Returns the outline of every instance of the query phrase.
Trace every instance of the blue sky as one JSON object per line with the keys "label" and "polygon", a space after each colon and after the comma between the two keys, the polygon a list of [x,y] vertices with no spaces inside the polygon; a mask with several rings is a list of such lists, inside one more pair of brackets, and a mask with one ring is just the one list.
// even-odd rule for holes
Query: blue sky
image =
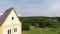
{"label": "blue sky", "polygon": [[5,11],[5,10],[9,8],[14,7],[16,11],[18,14],[18,15],[27,16],[60,16],[60,0],[0,0],[0,15],[2,15]]}

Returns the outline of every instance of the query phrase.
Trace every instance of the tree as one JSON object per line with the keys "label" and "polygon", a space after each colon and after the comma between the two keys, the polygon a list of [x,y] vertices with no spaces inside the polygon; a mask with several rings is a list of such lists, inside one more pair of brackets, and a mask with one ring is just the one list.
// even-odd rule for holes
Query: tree
{"label": "tree", "polygon": [[22,26],[22,30],[29,30],[30,28],[30,27],[29,23],[23,23]]}

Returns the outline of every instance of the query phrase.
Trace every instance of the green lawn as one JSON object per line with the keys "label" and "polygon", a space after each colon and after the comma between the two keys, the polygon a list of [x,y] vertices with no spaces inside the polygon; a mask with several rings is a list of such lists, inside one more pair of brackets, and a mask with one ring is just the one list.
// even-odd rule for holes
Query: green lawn
{"label": "green lawn", "polygon": [[28,31],[23,31],[23,34],[60,34],[60,28],[56,29],[50,28],[32,28]]}

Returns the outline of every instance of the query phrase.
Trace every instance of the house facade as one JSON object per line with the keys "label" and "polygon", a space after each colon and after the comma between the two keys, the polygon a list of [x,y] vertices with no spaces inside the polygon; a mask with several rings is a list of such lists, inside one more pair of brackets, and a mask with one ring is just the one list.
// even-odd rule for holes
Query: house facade
{"label": "house facade", "polygon": [[22,31],[21,27],[21,23],[20,20],[19,20],[16,12],[14,8],[9,8],[11,9],[7,9],[1,17],[0,20],[0,34],[21,34],[21,29]]}

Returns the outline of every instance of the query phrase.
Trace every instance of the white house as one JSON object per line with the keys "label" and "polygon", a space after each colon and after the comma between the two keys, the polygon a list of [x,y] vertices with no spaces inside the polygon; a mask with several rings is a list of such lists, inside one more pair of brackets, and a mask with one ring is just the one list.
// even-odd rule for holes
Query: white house
{"label": "white house", "polygon": [[9,8],[11,9],[7,9],[4,14],[0,17],[0,34],[22,34],[22,32],[21,29],[22,31],[21,24],[21,23],[19,19],[18,18],[16,11],[15,12],[14,8]]}

